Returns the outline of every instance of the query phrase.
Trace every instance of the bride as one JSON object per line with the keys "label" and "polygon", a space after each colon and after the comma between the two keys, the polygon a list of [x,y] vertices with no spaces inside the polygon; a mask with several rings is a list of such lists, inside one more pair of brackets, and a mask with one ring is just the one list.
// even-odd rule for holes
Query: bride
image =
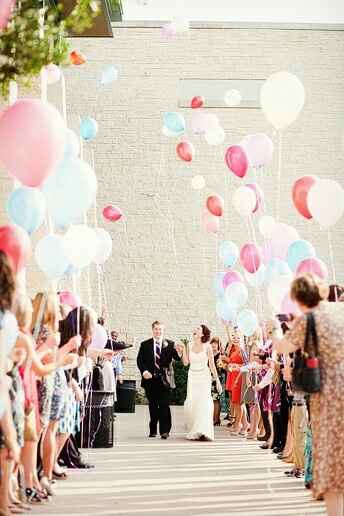
{"label": "bride", "polygon": [[216,382],[217,389],[220,394],[222,389],[215,365],[212,348],[209,343],[210,337],[210,331],[206,326],[202,324],[194,330],[192,343],[187,353],[184,346],[182,359],[185,366],[190,365],[188,374],[187,393],[187,397],[184,406],[184,411],[186,427],[188,432],[186,438],[190,440],[214,440],[213,413],[214,408],[211,393],[211,382],[212,384],[211,372]]}

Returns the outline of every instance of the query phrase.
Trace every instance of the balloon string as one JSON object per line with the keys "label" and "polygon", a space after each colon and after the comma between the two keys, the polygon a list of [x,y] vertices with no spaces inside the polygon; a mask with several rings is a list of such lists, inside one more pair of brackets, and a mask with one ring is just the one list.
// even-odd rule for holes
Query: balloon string
{"label": "balloon string", "polygon": [[279,222],[280,216],[280,212],[281,192],[281,188],[282,166],[282,131],[278,131],[278,168],[277,185],[277,189],[276,204],[277,202],[276,211],[276,218],[277,222]]}
{"label": "balloon string", "polygon": [[336,284],[336,271],[335,267],[334,254],[332,238],[331,230],[329,228],[327,232],[328,238],[329,252],[330,262],[332,270],[332,273],[333,283]]}
{"label": "balloon string", "polygon": [[[16,81],[11,80],[9,86],[9,106],[13,105],[17,100],[18,98],[18,85]],[[13,190],[18,189],[16,188],[20,187],[20,183],[18,179],[14,178],[13,183]]]}

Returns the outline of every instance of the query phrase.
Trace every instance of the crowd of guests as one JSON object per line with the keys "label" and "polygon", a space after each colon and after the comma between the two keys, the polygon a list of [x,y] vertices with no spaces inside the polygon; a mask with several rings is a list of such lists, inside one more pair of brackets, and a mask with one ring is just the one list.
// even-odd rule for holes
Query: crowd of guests
{"label": "crowd of guests", "polygon": [[[329,516],[344,516],[344,417],[344,347],[343,342],[344,324],[344,288],[337,285],[326,286],[312,275],[306,275],[295,280],[291,288],[292,299],[298,304],[299,315],[279,316],[277,320],[266,321],[251,337],[245,338],[236,326],[226,326],[228,341],[225,348],[216,336],[211,341],[219,375],[222,379],[224,390],[220,397],[213,388],[214,412],[214,425],[221,425],[220,412],[227,412],[226,419],[230,433],[251,440],[257,440],[261,449],[270,451],[276,455],[276,460],[284,461],[290,467],[284,472],[287,477],[304,478],[305,487],[313,490],[314,499],[325,499]],[[294,353],[303,347],[306,335],[306,313],[314,313],[318,345],[318,356],[321,369],[321,390],[315,394],[308,395],[294,387],[292,374]]]}
{"label": "crowd of guests", "polygon": [[106,389],[115,391],[116,377],[121,382],[122,366],[122,350],[125,346],[114,346],[111,336],[105,349],[93,349],[91,345],[98,318],[91,309],[83,306],[75,308],[59,304],[59,296],[53,292],[40,292],[31,300],[23,290],[18,288],[10,263],[4,253],[0,252],[0,470],[0,516],[23,513],[35,504],[43,504],[55,494],[56,481],[68,479],[68,467],[79,468],[91,468],[82,459],[79,446],[83,448],[81,427],[86,401],[94,385],[93,372],[96,364],[109,365],[110,373]]}

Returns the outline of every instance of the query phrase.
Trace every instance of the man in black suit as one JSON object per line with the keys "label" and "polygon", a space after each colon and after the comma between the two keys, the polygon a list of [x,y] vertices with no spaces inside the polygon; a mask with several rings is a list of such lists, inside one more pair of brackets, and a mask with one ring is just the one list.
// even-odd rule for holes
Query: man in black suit
{"label": "man in black suit", "polygon": [[142,386],[145,390],[146,396],[149,402],[150,422],[150,430],[149,437],[156,437],[159,423],[159,430],[162,439],[168,439],[171,428],[171,414],[169,405],[171,387],[170,383],[169,370],[172,359],[180,360],[182,351],[181,346],[176,349],[173,341],[164,338],[164,327],[159,321],[155,321],[152,325],[153,338],[147,340],[141,343],[137,359],[137,364],[142,376]]}

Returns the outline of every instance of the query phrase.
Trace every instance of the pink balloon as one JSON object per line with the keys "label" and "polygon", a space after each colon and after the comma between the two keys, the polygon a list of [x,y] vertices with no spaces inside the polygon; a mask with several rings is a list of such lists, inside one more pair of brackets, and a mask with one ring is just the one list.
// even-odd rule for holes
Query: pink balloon
{"label": "pink balloon", "polygon": [[31,254],[31,241],[26,231],[20,227],[15,225],[0,226],[0,250],[6,255],[10,262],[12,269],[16,273],[24,268]]}
{"label": "pink balloon", "polygon": [[223,200],[220,196],[216,195],[212,195],[214,196],[209,196],[206,202],[206,206],[209,212],[213,215],[217,217],[221,217],[223,215],[224,207],[224,202]]}
{"label": "pink balloon", "polygon": [[244,282],[243,276],[239,272],[235,271],[227,271],[223,279],[223,288],[226,289],[231,283],[238,282]]}
{"label": "pink balloon", "polygon": [[252,183],[244,185],[246,186],[254,191],[257,200],[256,205],[252,213],[256,213],[262,206],[264,197],[264,193],[263,191],[257,183]]}
{"label": "pink balloon", "polygon": [[262,133],[250,135],[244,138],[241,143],[242,147],[245,149],[250,165],[255,168],[259,168],[264,166],[272,160],[273,152],[273,144],[270,138],[266,135]]}
{"label": "pink balloon", "polygon": [[204,211],[202,218],[203,226],[206,232],[211,233],[217,234],[219,231],[220,226],[219,221],[219,217],[213,215],[207,211]]}
{"label": "pink balloon", "polygon": [[171,23],[166,23],[168,24],[164,24],[161,29],[161,35],[166,38],[170,38],[176,35],[177,31],[176,32],[176,27]]}
{"label": "pink balloon", "polygon": [[15,5],[15,0],[1,0],[0,3],[0,30],[6,28],[8,22],[11,15],[11,13]]}
{"label": "pink balloon", "polygon": [[262,254],[260,249],[253,243],[248,243],[243,245],[240,251],[240,260],[242,265],[246,271],[252,274],[256,272],[259,268],[262,260]]}
{"label": "pink balloon", "polygon": [[204,105],[205,99],[203,96],[196,96],[192,98],[191,103],[190,105],[192,109],[196,109],[200,108]]}
{"label": "pink balloon", "polygon": [[176,150],[178,156],[184,161],[188,162],[192,161],[194,153],[194,148],[192,144],[188,141],[182,141],[177,145]]}
{"label": "pink balloon", "polygon": [[322,279],[326,279],[328,276],[328,269],[325,263],[321,260],[317,258],[307,258],[300,263],[297,268],[296,273],[297,276],[307,273],[311,273],[318,276]]}
{"label": "pink balloon", "polygon": [[293,227],[283,223],[280,223],[276,225],[274,230],[272,234],[271,242],[271,246],[272,254],[274,258],[278,258],[282,260],[286,260],[288,249],[289,247],[294,241],[299,239],[298,232]]}
{"label": "pink balloon", "polygon": [[233,145],[228,148],[225,155],[225,161],[229,169],[238,177],[242,178],[246,175],[248,168],[248,160],[244,149],[239,145]]}
{"label": "pink balloon", "polygon": [[59,298],[60,304],[64,304],[68,305],[73,309],[78,307],[81,306],[81,301],[79,297],[73,293],[69,291],[61,291],[59,294]]}
{"label": "pink balloon", "polygon": [[106,220],[113,222],[120,220],[122,218],[123,214],[120,208],[110,205],[107,206],[103,208],[103,215]]}
{"label": "pink balloon", "polygon": [[292,314],[296,316],[302,315],[301,314],[301,312],[298,306],[295,302],[291,300],[289,293],[287,293],[284,298],[282,302],[281,311],[282,314]]}
{"label": "pink balloon", "polygon": [[292,198],[294,205],[300,214],[307,219],[313,219],[312,215],[309,210],[307,200],[309,191],[316,182],[316,176],[304,176],[295,181],[292,190]]}
{"label": "pink balloon", "polygon": [[58,110],[50,104],[37,99],[20,99],[7,109],[0,119],[0,161],[3,167],[13,176],[26,186],[35,187],[40,186],[45,179],[53,172],[57,164],[62,160],[65,146],[66,128],[64,121]]}

